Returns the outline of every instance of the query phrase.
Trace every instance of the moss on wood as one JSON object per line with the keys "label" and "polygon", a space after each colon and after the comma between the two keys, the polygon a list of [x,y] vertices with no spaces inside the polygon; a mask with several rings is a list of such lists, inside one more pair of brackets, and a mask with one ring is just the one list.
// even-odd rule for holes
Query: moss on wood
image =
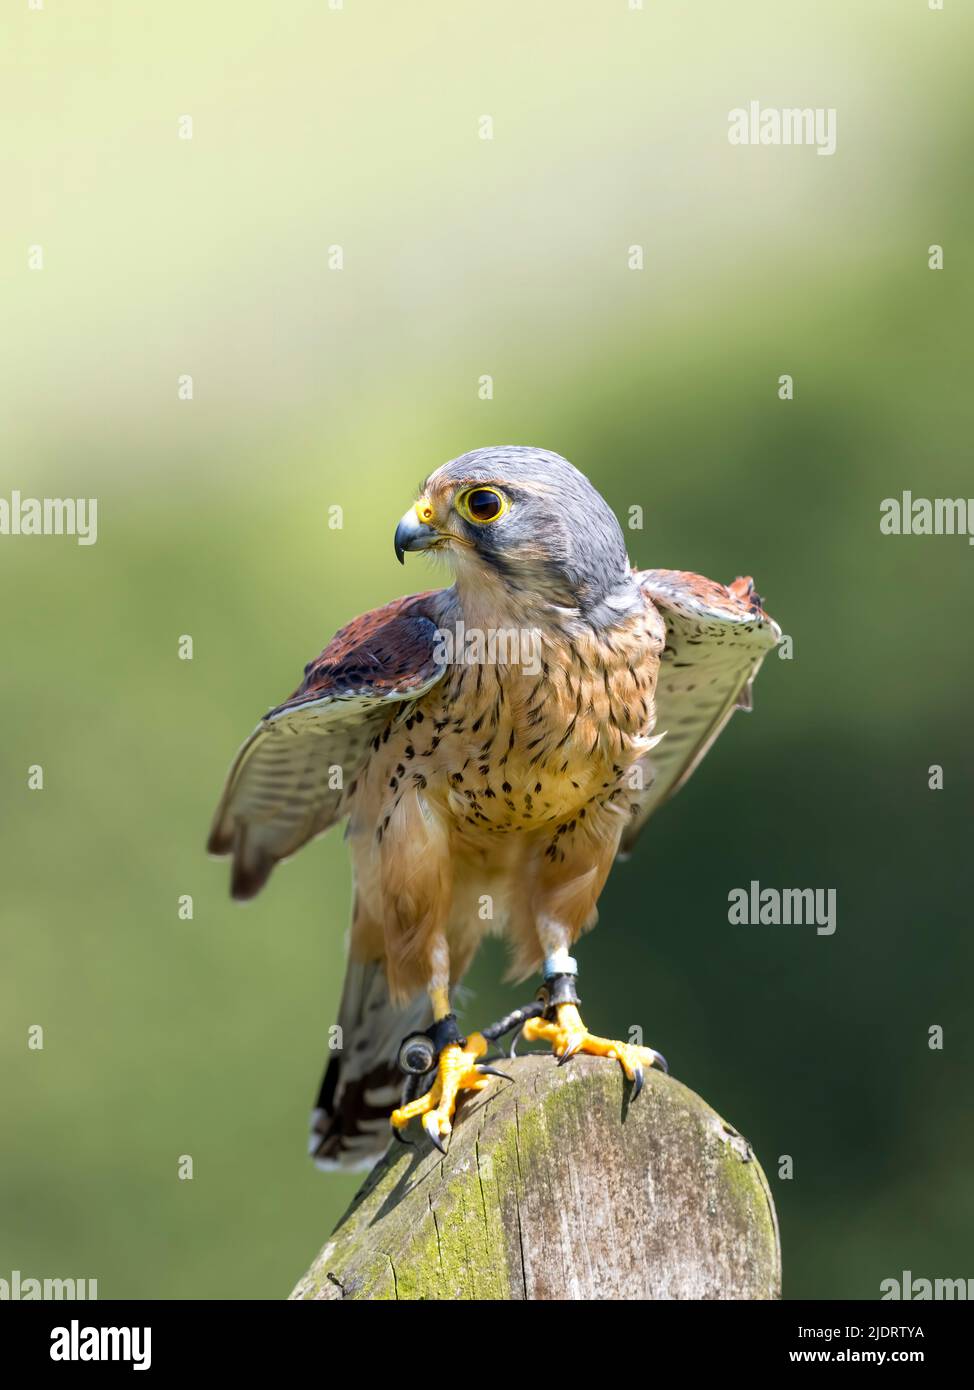
{"label": "moss on wood", "polygon": [[780,1296],[780,1258],[776,1218],[767,1180],[745,1140],[698,1096],[671,1078],[652,1072],[635,1106],[618,1065],[582,1056],[559,1068],[549,1057],[525,1057],[500,1066],[513,1076],[463,1103],[445,1159],[418,1130],[411,1148],[392,1143],[291,1297],[297,1299],[774,1298]]}

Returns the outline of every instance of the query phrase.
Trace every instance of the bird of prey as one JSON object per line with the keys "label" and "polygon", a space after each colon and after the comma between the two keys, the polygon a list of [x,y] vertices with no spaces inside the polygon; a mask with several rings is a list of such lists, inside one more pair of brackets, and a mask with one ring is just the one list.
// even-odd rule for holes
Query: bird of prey
{"label": "bird of prey", "polygon": [[[557,454],[539,448],[506,446],[476,449],[434,470],[395,530],[395,555],[424,550],[446,557],[455,572],[453,586],[394,601],[349,623],[307,667],[296,693],[266,715],[235,758],[210,832],[210,852],[232,856],[232,895],[243,900],[258,894],[276,864],[345,817],[354,870],[354,910],[339,1020],[341,1044],[328,1065],[312,1121],[311,1152],[320,1167],[364,1166],[384,1148],[389,1122],[397,1136],[415,1116],[442,1149],[461,1096],[494,1083],[488,1044],[517,1027],[525,1039],[544,1041],[561,1060],[582,1051],[618,1060],[638,1095],[645,1067],[665,1064],[655,1049],[591,1035],[580,1015],[573,945],[595,923],[597,902],[615,858],[629,849],[644,821],[688,779],[737,707],[750,708],[751,683],[764,657],[781,636],[748,577],[724,586],[688,572],[632,569],[621,528],[606,502],[581,472]],[[463,1036],[453,1009],[455,992],[486,930],[503,933],[511,950],[513,979],[541,972],[538,998],[491,1027]]]}

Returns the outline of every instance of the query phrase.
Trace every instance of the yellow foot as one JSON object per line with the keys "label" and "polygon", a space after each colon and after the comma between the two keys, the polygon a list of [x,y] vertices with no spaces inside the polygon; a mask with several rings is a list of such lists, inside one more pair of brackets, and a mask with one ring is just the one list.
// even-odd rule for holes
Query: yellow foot
{"label": "yellow foot", "polygon": [[523,1026],[522,1035],[525,1040],[548,1040],[561,1065],[579,1052],[592,1055],[605,1056],[619,1061],[628,1079],[634,1083],[632,1099],[637,1097],[642,1088],[645,1068],[656,1065],[665,1071],[669,1069],[662,1055],[651,1048],[595,1037],[588,1032],[574,1004],[561,1004],[556,1007],[557,1022],[550,1022],[540,1018],[529,1019]]}
{"label": "yellow foot", "polygon": [[482,1034],[475,1032],[468,1037],[465,1048],[456,1043],[445,1046],[440,1053],[436,1078],[426,1094],[395,1110],[389,1119],[397,1135],[415,1117],[422,1115],[424,1129],[435,1146],[442,1152],[446,1152],[444,1140],[452,1131],[452,1119],[459,1094],[463,1091],[479,1091],[487,1085],[492,1075],[504,1075],[477,1061],[487,1052],[488,1044]]}

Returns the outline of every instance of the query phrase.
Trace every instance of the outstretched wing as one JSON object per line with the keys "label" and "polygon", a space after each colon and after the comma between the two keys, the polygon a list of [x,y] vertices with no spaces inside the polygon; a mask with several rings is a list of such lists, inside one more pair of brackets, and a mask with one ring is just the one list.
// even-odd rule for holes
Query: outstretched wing
{"label": "outstretched wing", "polygon": [[781,630],[764,610],[750,578],[739,578],[727,587],[691,573],[665,570],[639,571],[641,588],[663,616],[667,635],[656,688],[657,719],[655,729],[660,741],[641,762],[645,788],[632,821],[623,835],[619,853],[628,854],[643,824],[662,803],[686,782],[737,708],[751,709],[751,685],[764,657],[780,641]]}
{"label": "outstretched wing", "polygon": [[207,849],[215,855],[233,854],[231,889],[234,898],[252,898],[262,887],[276,863],[331,826],[341,816],[343,800],[366,759],[370,745],[402,703],[420,697],[441,678],[444,668],[436,659],[435,591],[395,601],[353,621],[336,635],[319,657],[306,667],[304,680],[288,701],[268,712],[239,752],[233,764],[211,828]]}

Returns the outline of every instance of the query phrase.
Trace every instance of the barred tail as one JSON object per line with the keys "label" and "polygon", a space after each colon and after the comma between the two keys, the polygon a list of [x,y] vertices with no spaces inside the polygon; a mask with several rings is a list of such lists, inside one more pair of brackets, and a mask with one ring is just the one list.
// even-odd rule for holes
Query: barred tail
{"label": "barred tail", "polygon": [[427,1028],[433,1019],[425,991],[402,1005],[390,1001],[383,962],[348,962],[339,1016],[340,1046],[329,1058],[311,1121],[309,1152],[317,1167],[325,1170],[370,1168],[388,1145],[390,1112],[401,1102],[404,1078],[396,1062],[399,1046],[406,1034]]}

